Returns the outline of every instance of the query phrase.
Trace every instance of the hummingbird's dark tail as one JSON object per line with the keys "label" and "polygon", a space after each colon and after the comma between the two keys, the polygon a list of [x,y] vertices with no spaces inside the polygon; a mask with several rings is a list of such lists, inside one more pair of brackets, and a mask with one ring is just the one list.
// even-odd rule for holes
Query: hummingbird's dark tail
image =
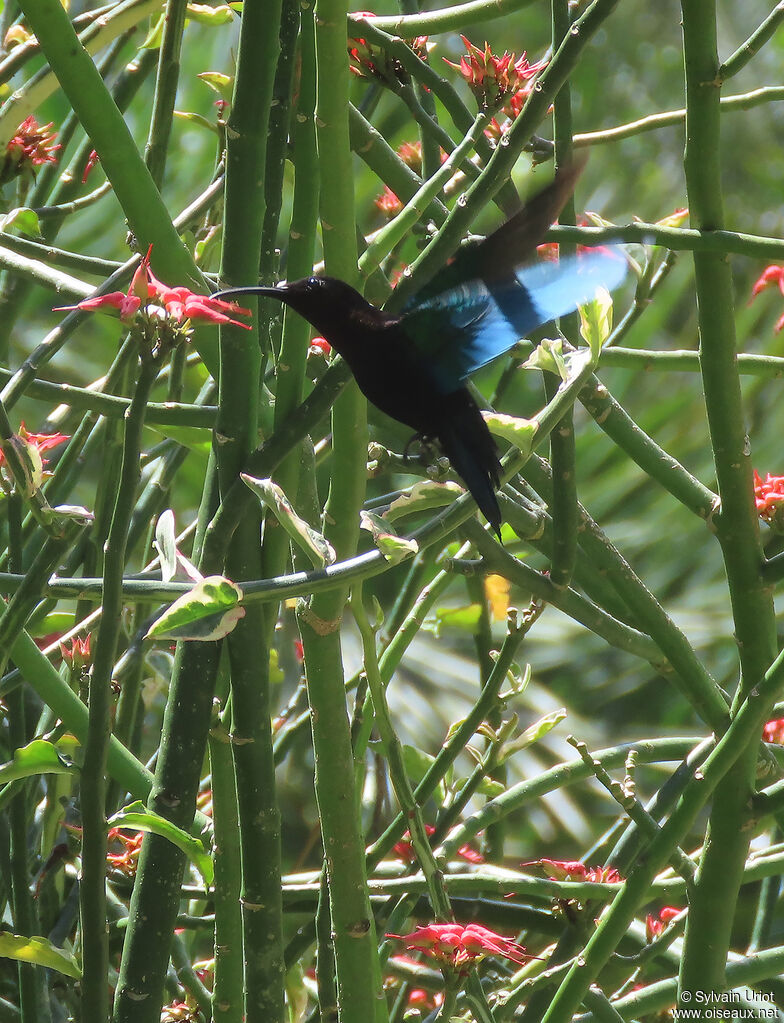
{"label": "hummingbird's dark tail", "polygon": [[501,514],[495,491],[500,482],[501,467],[496,446],[478,407],[466,391],[457,392],[462,399],[452,407],[440,425],[438,436],[442,447],[456,473],[460,476],[480,510],[500,539]]}

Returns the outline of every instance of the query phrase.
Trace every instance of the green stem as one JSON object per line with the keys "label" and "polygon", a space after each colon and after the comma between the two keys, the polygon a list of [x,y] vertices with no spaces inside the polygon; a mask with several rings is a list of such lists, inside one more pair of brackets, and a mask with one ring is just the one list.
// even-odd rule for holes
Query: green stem
{"label": "green stem", "polygon": [[224,717],[210,730],[209,751],[214,824],[215,902],[215,965],[212,1010],[215,1023],[242,1023],[244,1013],[241,892],[242,872],[240,849],[236,839],[239,829],[236,787],[230,737]]}
{"label": "green stem", "polygon": [[676,228],[636,222],[631,225],[605,227],[580,227],[560,226],[552,227],[546,234],[546,240],[559,242],[570,240],[586,246],[599,246],[617,242],[633,244],[655,244],[674,250],[688,250],[696,253],[737,254],[769,261],[784,258],[784,241],[780,238],[752,235],[715,228]]}
{"label": "green stem", "polygon": [[122,579],[125,562],[127,535],[139,474],[139,456],[146,403],[157,374],[157,364],[151,357],[142,358],[141,369],[125,426],[121,469],[114,512],[105,547],[102,602],[103,614],[96,641],[89,684],[88,725],[81,776],[80,799],[82,822],[82,866],[80,888],[80,913],[83,963],[81,989],[83,1020],[103,1023],[110,1015],[109,993],[106,981],[109,967],[106,922],[106,771],[111,721],[111,680],[120,626],[122,607]]}
{"label": "green stem", "polygon": [[[366,884],[363,837],[357,812],[350,730],[346,710],[339,628],[347,597],[344,586],[316,596],[299,613],[312,718],[316,790],[326,866],[338,988],[338,1001],[341,1023],[382,1023],[386,1018],[373,920]],[[348,124],[349,72],[346,51],[346,0],[317,0],[315,13],[317,73],[316,121],[321,178],[320,213],[326,272],[353,284],[357,282],[353,173]],[[366,403],[355,383],[349,384],[332,408],[332,484],[325,509],[328,536],[339,557],[352,556],[357,546],[360,510],[364,495],[367,440]]]}
{"label": "green stem", "polygon": [[784,2],[780,1],[758,27],[719,67],[718,76],[722,83],[739,72],[773,36],[778,27],[784,19]]}
{"label": "green stem", "polygon": [[[407,38],[413,38],[419,35],[432,35],[465,29],[468,25],[494,18],[508,15],[529,5],[532,0],[472,0],[466,3],[453,5],[448,8],[414,15],[392,16],[374,18],[372,23],[384,31]],[[365,28],[365,23],[357,14],[349,18],[349,34],[357,34],[357,28]]]}
{"label": "green stem", "polygon": [[406,772],[402,745],[394,730],[386,698],[385,685],[379,667],[376,645],[376,636],[362,604],[362,592],[360,584],[352,593],[351,608],[362,640],[365,670],[372,699],[375,722],[387,757],[391,782],[398,801],[400,811],[407,819],[413,847],[427,884],[429,896],[436,917],[444,921],[452,921],[453,915],[443,883],[443,875],[433,855],[421,812]]}
{"label": "green stem", "polygon": [[[262,607],[250,609],[229,637],[233,755],[239,815],[244,976],[244,1015],[249,1023],[283,1020],[284,1011],[284,983],[282,954],[280,884],[280,819],[276,796],[270,721],[269,644],[274,613]],[[275,136],[269,137],[270,119],[280,52],[281,0],[264,5],[246,5],[243,14],[232,109],[227,128],[226,199],[221,280],[231,284],[256,283],[260,268],[268,276],[277,225],[275,183],[266,179],[266,171],[282,156],[281,123]],[[217,429],[222,441],[216,448],[218,472],[222,493],[227,493],[256,443],[259,419],[259,393],[263,363],[270,353],[269,314],[262,319],[257,333],[226,325],[221,332],[221,367]],[[261,567],[259,547],[260,515],[256,507],[244,517],[231,542],[225,564],[228,575],[239,582],[254,577]],[[270,193],[273,203],[265,224],[266,195]],[[264,228],[273,236],[261,235]]]}
{"label": "green stem", "polygon": [[186,0],[167,0],[162,34],[158,57],[157,75],[148,136],[144,157],[152,179],[159,190],[162,186],[172,126],[175,100],[180,72],[180,57],[186,12]]}
{"label": "green stem", "polygon": [[[713,253],[694,253],[702,379],[722,512],[716,531],[725,566],[740,664],[740,682],[732,705],[735,713],[761,686],[764,673],[776,653],[777,643],[772,594],[760,577],[762,555],[758,515],[754,504],[750,454],[736,356],[735,315],[732,297],[732,274],[727,260]],[[704,853],[698,871],[687,924],[679,980],[681,1004],[696,990],[719,993],[726,985],[725,972],[739,890],[751,835],[743,827],[745,809],[754,787],[758,735],[738,750],[737,760],[716,788]],[[720,230],[724,227],[721,181],[720,124],[716,14],[715,3],[682,0],[687,115],[685,166],[691,220],[702,230]]]}
{"label": "green stem", "polygon": [[[679,109],[652,114],[629,123],[612,128],[574,135],[574,147],[593,146],[617,141],[650,131],[683,124],[686,118],[686,109]],[[784,87],[780,86],[764,87],[746,93],[721,98],[720,105],[722,113],[751,109],[762,104],[784,100]]]}

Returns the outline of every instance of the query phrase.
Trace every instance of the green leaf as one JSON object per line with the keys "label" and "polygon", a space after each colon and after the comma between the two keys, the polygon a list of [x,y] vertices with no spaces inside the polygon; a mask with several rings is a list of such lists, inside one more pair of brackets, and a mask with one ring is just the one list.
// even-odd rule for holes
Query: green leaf
{"label": "green leaf", "polygon": [[14,231],[38,239],[42,238],[38,214],[32,209],[24,207],[17,207],[0,217],[0,230],[7,232]]}
{"label": "green leaf", "polygon": [[3,931],[0,935],[0,956],[6,958],[24,962],[51,969],[77,980],[81,977],[80,969],[71,953],[52,944],[47,938],[38,936],[30,937],[12,934]]}
{"label": "green leaf", "polygon": [[385,513],[384,518],[391,522],[408,515],[446,506],[465,492],[457,483],[450,481],[443,482],[423,481],[415,484],[392,502]]}
{"label": "green leaf", "polygon": [[42,617],[34,620],[34,624],[29,624],[27,630],[32,637],[37,639],[56,634],[61,635],[70,631],[75,623],[75,613],[63,611],[51,611]]}
{"label": "green leaf", "polygon": [[580,332],[588,344],[594,359],[598,359],[599,354],[612,329],[613,315],[613,301],[609,292],[603,288],[598,288],[596,297],[589,302],[579,307],[581,325]]}
{"label": "green leaf", "polygon": [[156,21],[152,23],[147,35],[141,45],[142,49],[156,50],[160,48],[162,41],[163,30],[165,23],[165,15],[161,14]]}
{"label": "green leaf", "polygon": [[234,77],[221,72],[211,71],[198,73],[197,78],[203,82],[223,99],[230,102],[232,98],[234,85]]}
{"label": "green leaf", "polygon": [[195,112],[181,111],[173,111],[174,116],[179,119],[199,126],[208,130],[219,137],[220,133],[217,124],[203,115]]}
{"label": "green leaf", "polygon": [[538,428],[537,420],[531,420],[500,413],[484,411],[482,415],[491,433],[501,437],[511,443],[525,454],[530,454]]}
{"label": "green leaf", "polygon": [[292,539],[305,553],[310,559],[315,568],[322,568],[335,562],[336,558],[335,551],[323,535],[313,528],[295,512],[282,489],[270,479],[258,479],[242,472],[241,478],[251,491],[258,496],[263,504],[270,510]]}
{"label": "green leaf", "polygon": [[444,626],[451,627],[474,633],[482,613],[482,609],[479,603],[455,608],[449,607],[439,608],[431,615],[426,618],[422,626],[423,630],[432,633],[436,638],[440,636],[441,631]]}
{"label": "green leaf", "polygon": [[0,766],[0,784],[23,778],[41,774],[70,774],[77,770],[76,766],[61,756],[54,744],[42,739],[35,739],[25,746],[15,750],[13,760]]}
{"label": "green leaf", "polygon": [[563,354],[563,344],[561,339],[544,339],[522,365],[523,369],[534,369],[551,372],[565,381],[569,377]]}
{"label": "green leaf", "polygon": [[161,574],[164,582],[170,582],[175,576],[177,572],[177,555],[174,512],[170,509],[166,509],[159,516],[156,524],[154,545],[158,552],[160,560]]}
{"label": "green leaf", "polygon": [[399,536],[391,529],[388,522],[381,516],[362,510],[360,514],[360,528],[371,532],[375,545],[391,565],[395,565],[418,552],[419,544],[414,540]]}
{"label": "green leaf", "polygon": [[173,603],[153,624],[148,631],[145,638],[155,639],[165,637],[175,639],[204,641],[220,639],[230,633],[245,614],[245,609],[240,606],[243,595],[241,588],[226,578],[217,575],[208,577],[195,585],[192,590]]}
{"label": "green leaf", "polygon": [[567,714],[565,708],[561,708],[544,716],[528,727],[518,738],[503,745],[503,754],[498,764],[503,763],[513,755],[537,742],[566,718]]}
{"label": "green leaf", "polygon": [[434,757],[410,745],[403,745],[403,761],[406,773],[413,785],[417,785],[424,777],[434,762]]}
{"label": "green leaf", "polygon": [[207,886],[214,881],[214,868],[212,859],[201,840],[192,836],[163,817],[147,809],[141,801],[135,801],[112,816],[107,823],[110,828],[121,828],[155,834],[168,840],[183,852],[198,870]]}
{"label": "green leaf", "polygon": [[192,3],[187,5],[187,18],[198,23],[213,26],[219,26],[229,23],[234,20],[235,15],[231,7],[227,5],[213,6]]}

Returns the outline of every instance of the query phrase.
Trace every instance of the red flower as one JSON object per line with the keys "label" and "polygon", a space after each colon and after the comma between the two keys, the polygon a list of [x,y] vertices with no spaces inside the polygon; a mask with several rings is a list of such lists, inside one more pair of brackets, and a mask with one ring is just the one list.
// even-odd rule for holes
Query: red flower
{"label": "red flower", "polygon": [[[412,842],[410,838],[410,832],[406,831],[402,839],[393,845],[393,850],[398,858],[406,862],[413,862],[416,858]],[[466,844],[457,849],[457,855],[467,861],[476,864],[485,862],[483,856]],[[434,834],[436,829],[433,825],[425,825],[426,834],[430,836]]]}
{"label": "red flower", "polygon": [[90,153],[84,169],[82,180],[82,184],[86,183],[89,175],[93,169],[100,161],[98,154],[94,148]]}
{"label": "red flower", "polygon": [[91,664],[91,633],[88,632],[83,639],[76,637],[72,638],[70,649],[65,643],[60,642],[60,649],[63,659],[76,674],[85,666]]}
{"label": "red flower", "polygon": [[[753,287],[750,301],[764,290],[773,285],[777,285],[780,291],[784,294],[784,266],[774,265],[767,266],[756,282]],[[784,329],[784,315],[777,322],[774,329],[777,332]]]}
{"label": "red flower", "polygon": [[3,441],[0,447],[0,469],[7,464],[7,451],[13,451],[16,457],[17,467],[13,470],[16,476],[15,483],[24,493],[31,494],[36,492],[44,481],[44,466],[47,462],[42,456],[44,452],[68,440],[68,435],[56,434],[50,435],[29,433],[26,429],[24,423],[20,423],[19,433]]}
{"label": "red flower", "polygon": [[122,832],[129,829],[111,828],[107,836],[109,841],[118,841],[124,848],[121,853],[107,854],[107,863],[129,877],[134,877],[137,869],[143,836],[143,832],[135,832],[130,836],[126,836]]}
{"label": "red flower", "polygon": [[[402,66],[394,59],[390,60],[382,49],[363,38],[350,36],[348,40],[348,52],[350,60],[350,71],[360,77],[372,76],[384,79],[391,74],[401,81],[407,80],[407,76]],[[421,60],[426,59],[428,36],[422,36],[407,40],[407,44]],[[376,17],[375,12],[365,11],[353,12],[352,18],[372,19]]]}
{"label": "red flower", "polygon": [[[70,435],[64,435],[57,433],[52,435],[38,434],[30,433],[26,428],[24,422],[21,422],[19,430],[19,434],[23,440],[35,447],[40,455],[53,448],[70,439]],[[2,460],[2,455],[0,452],[0,463]]]}
{"label": "red flower", "polygon": [[559,861],[543,858],[542,859],[523,864],[521,866],[536,865],[541,867],[550,878],[557,880],[575,880],[599,883],[618,883],[624,880],[615,867],[587,867],[580,861]]}
{"label": "red flower", "polygon": [[158,280],[150,269],[151,246],[134,274],[128,292],[114,292],[104,295],[86,299],[72,307],[58,307],[57,311],[79,308],[88,311],[118,310],[122,321],[131,322],[143,306],[146,311],[148,306],[163,308],[168,317],[178,323],[185,321],[204,321],[224,324],[228,323],[248,329],[252,327],[231,318],[228,314],[235,313],[250,316],[251,312],[235,303],[193,293],[184,286],[171,287]]}
{"label": "red flower", "polygon": [[52,144],[58,133],[50,131],[54,122],[39,126],[34,116],[30,114],[18,127],[14,135],[8,143],[0,175],[0,181],[5,182],[40,165],[58,162],[55,154],[62,146]]}
{"label": "red flower", "polygon": [[681,910],[674,907],[667,906],[662,908],[657,916],[649,913],[646,918],[646,937],[648,942],[662,934],[667,924],[681,913]]}
{"label": "red flower", "polygon": [[176,1000],[171,1003],[161,1008],[160,1023],[198,1023],[202,1018],[201,1014],[197,1006],[190,1005],[186,1002]]}
{"label": "red flower", "polygon": [[329,355],[332,350],[332,347],[326,339],[322,337],[314,337],[311,341],[309,347],[311,351],[320,353],[321,355],[325,356]]}
{"label": "red flower", "polygon": [[784,745],[784,718],[776,718],[768,721],[764,726],[762,735],[764,741],[781,745]]}
{"label": "red flower", "polygon": [[774,476],[768,473],[764,482],[754,469],[754,493],[756,508],[760,518],[769,523],[773,523],[781,501],[784,501],[784,476]]}
{"label": "red flower", "polygon": [[458,65],[444,58],[446,63],[458,70],[482,104],[488,106],[505,97],[520,90],[526,82],[535,77],[547,64],[546,59],[531,65],[524,52],[516,61],[513,53],[506,52],[500,57],[493,54],[487,41],[483,50],[473,45],[465,36],[461,36],[468,52],[461,59]]}
{"label": "red flower", "polygon": [[443,992],[432,992],[419,988],[410,989],[407,1006],[424,1010],[432,1010],[439,1007],[443,1004],[444,997]]}
{"label": "red flower", "polygon": [[752,290],[752,298],[756,297],[762,291],[773,285],[777,285],[784,295],[784,266],[774,265],[767,266],[755,283]]}
{"label": "red flower", "polygon": [[433,924],[426,926],[418,926],[414,932],[404,935],[387,934],[386,937],[406,942],[406,949],[418,950],[461,974],[467,973],[473,965],[488,955],[500,955],[519,965],[524,965],[530,958],[521,945],[477,924],[462,925],[458,924]]}
{"label": "red flower", "polygon": [[[300,663],[304,663],[304,646],[301,640],[294,640],[294,651],[296,660]],[[324,340],[322,339],[313,339],[316,340]],[[329,344],[326,341],[325,344]]]}
{"label": "red flower", "polygon": [[401,201],[388,185],[385,185],[384,191],[382,195],[374,201],[375,206],[386,215],[392,217],[402,210],[403,205]]}

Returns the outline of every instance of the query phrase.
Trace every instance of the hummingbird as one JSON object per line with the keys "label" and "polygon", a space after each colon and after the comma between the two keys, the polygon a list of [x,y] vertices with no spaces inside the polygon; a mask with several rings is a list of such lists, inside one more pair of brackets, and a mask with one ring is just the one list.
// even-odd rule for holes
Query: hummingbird
{"label": "hummingbird", "polygon": [[348,283],[330,276],[314,276],[272,286],[239,287],[216,292],[215,298],[255,295],[278,300],[305,318],[346,361],[361,391],[375,407],[412,429],[423,442],[437,442],[499,538],[502,518],[495,491],[500,484],[501,468],[497,446],[465,381],[473,373],[511,348],[532,330],[570,312],[593,297],[600,286],[612,291],[626,275],[626,259],[611,250],[595,251],[553,262],[526,264],[572,192],[583,165],[577,162],[560,168],[551,183],[524,204],[521,210],[487,237],[464,244],[428,284],[407,300],[400,313],[392,314],[373,306]]}

